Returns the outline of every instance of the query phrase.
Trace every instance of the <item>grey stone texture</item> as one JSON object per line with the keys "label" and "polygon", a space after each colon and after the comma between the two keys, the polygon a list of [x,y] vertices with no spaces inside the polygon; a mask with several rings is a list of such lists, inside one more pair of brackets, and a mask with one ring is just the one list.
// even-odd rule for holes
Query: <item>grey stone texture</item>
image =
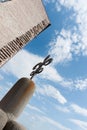
{"label": "grey stone texture", "polygon": [[8,119],[6,113],[2,110],[0,108],[0,130],[4,130],[3,129],[6,124]]}
{"label": "grey stone texture", "polygon": [[12,0],[10,1],[4,2],[2,3],[0,2],[0,37],[0,67],[6,63],[9,60],[22,48],[40,33],[50,25],[50,22],[48,18],[44,7],[41,0]]}
{"label": "grey stone texture", "polygon": [[3,130],[27,130],[24,128],[25,127],[21,125],[14,121],[8,121],[6,125]]}
{"label": "grey stone texture", "polygon": [[21,78],[21,79],[17,81],[17,82],[9,91],[0,102],[0,130],[27,130],[24,127],[15,121],[16,119],[22,112],[29,101],[35,90],[35,85],[33,81],[27,78]]}

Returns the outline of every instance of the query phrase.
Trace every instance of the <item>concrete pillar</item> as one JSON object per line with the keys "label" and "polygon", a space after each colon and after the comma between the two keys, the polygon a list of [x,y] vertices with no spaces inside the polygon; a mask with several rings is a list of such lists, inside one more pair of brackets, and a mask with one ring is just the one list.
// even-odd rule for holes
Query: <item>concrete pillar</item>
{"label": "concrete pillar", "polygon": [[[23,126],[18,123],[14,121],[11,121],[7,122],[7,123],[3,130],[26,130]],[[1,130],[1,129],[0,128],[0,130]]]}
{"label": "concrete pillar", "polygon": [[6,124],[8,119],[7,120],[7,116],[5,112],[0,109],[0,130],[4,130],[2,129],[4,128]]}
{"label": "concrete pillar", "polygon": [[34,92],[35,88],[34,82],[31,80],[27,78],[21,78],[11,89],[1,101],[0,104],[0,108],[6,112],[6,113],[10,113],[13,114],[14,117],[18,117],[23,110],[26,105]]}

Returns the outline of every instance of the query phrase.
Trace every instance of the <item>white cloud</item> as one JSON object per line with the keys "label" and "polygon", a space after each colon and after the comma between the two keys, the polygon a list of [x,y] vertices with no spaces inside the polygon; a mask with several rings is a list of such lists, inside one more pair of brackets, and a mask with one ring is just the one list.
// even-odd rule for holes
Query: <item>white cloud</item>
{"label": "white cloud", "polygon": [[42,58],[41,57],[27,52],[28,51],[22,50],[19,52],[6,64],[4,66],[2,69],[7,72],[10,73],[14,74],[17,78],[23,77],[26,76],[24,77],[29,77],[30,72],[31,73],[33,66],[39,62],[40,61],[42,61]]}
{"label": "white cloud", "polygon": [[66,113],[69,113],[70,111],[68,107],[62,106],[64,107],[59,106],[55,106],[55,108],[59,111]]}
{"label": "white cloud", "polygon": [[79,29],[78,35],[80,35],[80,39],[77,40],[80,41],[79,45],[80,43],[80,48],[78,49],[81,49],[82,54],[87,56],[87,35],[86,37],[87,31],[87,16],[86,18],[87,14],[87,7],[86,0],[78,0],[80,1],[73,0],[67,1],[69,0],[65,0],[65,3],[62,5],[64,6],[68,7],[66,8],[71,7],[72,9],[72,6],[77,16],[76,18],[76,22],[78,26],[78,31]]}
{"label": "white cloud", "polygon": [[0,80],[3,80],[4,78],[0,73]]}
{"label": "white cloud", "polygon": [[49,66],[45,68],[42,74],[41,73],[42,78],[48,79],[55,82],[59,82],[63,81],[63,77],[59,74],[55,68],[56,67]]}
{"label": "white cloud", "polygon": [[54,0],[43,0],[43,2],[47,3],[45,4],[52,2],[52,3],[56,1]]}
{"label": "white cloud", "polygon": [[75,81],[74,82],[76,89],[83,90],[87,89],[87,77],[86,79],[82,80],[84,79],[80,80],[82,79],[79,80],[79,79]]}
{"label": "white cloud", "polygon": [[73,80],[68,79],[64,79],[59,83],[64,87],[69,88],[71,91],[74,87],[75,88]]}
{"label": "white cloud", "polygon": [[60,33],[57,34],[56,38],[53,39],[50,44],[50,48],[49,52],[52,56],[54,60],[54,64],[62,63],[64,62],[71,61],[73,58],[73,54],[75,54],[77,56],[82,55],[80,54],[84,55],[82,56],[87,55],[86,53],[87,47],[87,42],[83,43],[82,41],[82,37],[77,33],[75,32],[73,33],[69,30],[62,29]]}
{"label": "white cloud", "polygon": [[[53,57],[54,61],[54,65],[56,64],[65,62],[70,61],[73,59],[73,54],[75,54],[77,56],[81,55],[86,56],[87,56],[87,35],[86,37],[87,31],[87,7],[86,0],[47,0],[42,0],[46,3],[54,3],[56,7],[57,11],[61,11],[62,8],[61,7],[63,6],[70,10],[70,9],[75,10],[72,12],[74,13],[69,16],[67,16],[72,18],[76,24],[77,25],[70,25],[67,24],[68,29],[66,29],[62,28],[60,32],[56,34],[56,38],[53,39],[50,44],[50,48],[49,52]],[[15,76],[19,78],[24,76],[29,77],[30,72],[32,71],[32,67],[39,62],[43,60],[43,58],[37,55],[35,55],[24,50],[22,50],[4,66],[4,69],[7,73],[7,71],[15,75]],[[48,67],[44,69],[43,74],[42,72],[41,77],[52,81],[57,82],[64,87],[73,88],[80,89],[78,90],[83,90],[87,89],[87,79],[76,80],[66,79],[60,75],[54,66],[49,66]],[[72,17],[75,16],[77,17]],[[73,33],[72,31],[73,29]]]}
{"label": "white cloud", "polygon": [[[32,53],[26,51],[26,50],[22,50],[14,56],[8,63],[3,66],[2,70],[7,73],[11,73],[12,74],[18,78],[25,77],[29,77],[29,75],[32,71],[33,66],[37,64],[38,62],[42,62],[43,61],[43,57],[41,57],[37,55],[32,54]],[[60,82],[60,83],[65,85],[66,86],[65,84],[69,84],[71,82],[65,81],[64,81],[63,77],[58,73],[54,66],[51,66],[49,65],[45,67],[43,72],[42,72],[40,77],[39,75],[39,79],[41,76],[43,79],[47,79],[55,82]]]}
{"label": "white cloud", "polygon": [[[53,1],[51,0],[47,3],[54,3],[55,7],[56,7],[57,11],[62,11],[62,6],[68,9],[69,11],[72,10],[73,14],[72,12],[69,16],[68,14],[68,19],[71,18],[74,22],[76,24],[70,24],[66,23],[66,19],[65,22],[66,26],[67,25],[66,29],[61,28],[63,29],[60,32],[56,38],[55,42],[53,42],[54,46],[53,49],[51,46],[51,50],[52,54],[54,54],[58,63],[63,61],[64,60],[71,60],[72,58],[72,53],[74,53],[78,55],[80,55],[87,56],[87,35],[86,37],[87,31],[87,7],[86,0],[78,0],[80,1],[76,0],[55,0]],[[63,35],[59,36],[61,34]]]}
{"label": "white cloud", "polygon": [[8,90],[9,89],[5,86],[4,88],[4,85],[0,85],[0,100],[5,96]]}
{"label": "white cloud", "polygon": [[73,89],[82,91],[87,89],[87,78],[83,78],[85,79],[81,78],[83,79],[80,78],[79,80],[79,78],[75,80],[70,79],[66,79],[63,77],[61,78],[64,79],[60,82],[59,83],[64,87],[68,88],[72,90]]}
{"label": "white cloud", "polygon": [[45,114],[45,113],[35,106],[28,104],[27,103],[27,107],[32,110],[39,112],[43,114]]}
{"label": "white cloud", "polygon": [[7,80],[6,84],[10,89],[13,85],[13,83],[12,82],[8,82]]}
{"label": "white cloud", "polygon": [[71,130],[71,129],[66,127],[59,123],[50,118],[43,116],[39,118],[45,122],[49,123],[53,125],[59,129],[62,130]]}
{"label": "white cloud", "polygon": [[[57,121],[56,121],[49,117],[40,115],[38,114],[30,114],[25,111],[24,110],[22,117],[26,117],[25,118],[29,120],[27,121],[29,121],[27,125],[28,125],[28,129],[30,125],[31,130],[32,129],[39,129],[46,130],[44,129],[49,130],[47,129],[53,130],[54,129],[55,130],[59,130],[57,129],[62,130],[70,130],[72,129],[68,128],[62,124]],[[32,118],[29,118],[30,117]]]}
{"label": "white cloud", "polygon": [[79,120],[74,119],[70,119],[71,122],[75,124],[80,128],[82,129],[80,130],[87,130],[87,122]]}
{"label": "white cloud", "polygon": [[[6,74],[10,73],[17,77],[18,78],[25,77],[29,77],[29,75],[32,71],[33,66],[37,64],[38,62],[42,62],[43,61],[43,57],[38,56],[26,51],[27,50],[22,50],[17,54],[15,54],[17,55],[13,57],[8,63],[3,66],[2,70],[5,72],[6,72]],[[43,72],[41,73],[41,77],[39,74],[39,78],[45,79],[48,80],[59,83],[61,86],[66,87],[71,89],[75,88],[80,90],[84,90],[87,89],[87,79],[81,80],[82,79],[78,80],[80,79],[74,81],[72,80],[66,79],[59,74],[55,67],[56,66],[49,65],[45,67]],[[67,55],[62,59],[62,56],[59,57],[61,57],[60,60],[63,60],[65,57],[67,57],[68,54],[65,54]],[[3,78],[2,75],[1,78]],[[60,59],[56,60],[57,61]],[[62,55],[61,53],[60,55]],[[67,50],[66,52],[67,53]],[[12,83],[11,84],[12,86]]]}
{"label": "white cloud", "polygon": [[[16,53],[16,57],[15,55],[7,64],[6,63],[2,69],[7,73],[8,71],[8,73],[12,73],[14,75],[18,78],[25,77],[23,76],[28,77],[29,77],[29,75],[32,71],[33,66],[35,66],[38,62],[42,62],[43,60],[43,58],[37,55],[31,54],[33,53],[28,52],[25,50],[21,50],[17,55]],[[42,77],[43,78],[48,79],[52,81],[56,81],[57,82],[63,80],[62,78],[58,73],[54,67],[50,66],[46,67],[45,66],[44,70],[41,75]]]}
{"label": "white cloud", "polygon": [[50,44],[50,48],[49,52],[54,58],[54,63],[58,63],[63,62],[66,60],[66,61],[70,61],[72,59],[72,55],[71,48],[72,42],[70,38],[70,34],[71,35],[69,31],[66,31],[63,29],[60,34],[58,34],[57,38],[53,40]]}
{"label": "white cloud", "polygon": [[[50,43],[50,48],[49,52],[52,56],[54,60],[54,65],[61,63],[65,63],[70,61],[74,59],[74,57],[78,57],[79,59],[79,56],[87,56],[87,16],[87,7],[86,0],[54,0],[55,1],[50,0],[46,2],[49,4],[49,3],[53,3],[58,11],[62,11],[62,8],[60,7],[64,7],[67,8],[68,12],[71,10],[72,10],[70,15],[68,15],[68,22],[71,18],[72,19],[71,22],[74,21],[74,23],[73,24],[69,23],[67,23],[66,17],[64,25],[65,24],[67,25],[66,29],[64,28],[61,29],[61,31],[56,33],[54,37]],[[61,85],[66,87],[73,88],[81,90],[83,90],[87,89],[87,78],[83,79],[84,78],[80,79],[79,78],[75,80],[69,79],[65,79],[63,76],[62,79],[60,83]]]}
{"label": "white cloud", "polygon": [[73,104],[69,107],[73,108],[71,109],[75,111],[74,112],[83,116],[87,116],[87,109],[85,108],[83,108],[77,105],[77,104]]}
{"label": "white cloud", "polygon": [[55,99],[62,104],[65,104],[67,101],[63,95],[58,91],[59,90],[54,87],[50,85],[44,85],[44,87],[38,87],[36,91],[37,91],[37,93],[47,96],[51,97]]}
{"label": "white cloud", "polygon": [[82,91],[87,89],[87,78],[82,79],[84,78],[80,79],[73,80],[71,79],[72,80],[67,79],[63,79],[60,83],[62,86],[67,87],[72,90],[73,89],[77,90],[81,90]]}

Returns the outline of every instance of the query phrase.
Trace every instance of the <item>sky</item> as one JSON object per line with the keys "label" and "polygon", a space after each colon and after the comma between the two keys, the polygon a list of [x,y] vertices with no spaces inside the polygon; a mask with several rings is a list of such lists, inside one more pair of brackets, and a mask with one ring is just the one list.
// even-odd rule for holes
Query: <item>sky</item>
{"label": "sky", "polygon": [[42,0],[48,16],[50,21],[51,25],[28,44],[20,51],[7,63],[0,69],[0,99],[2,99],[7,92],[15,83],[19,79],[23,77],[29,77],[33,66],[42,61],[48,54],[53,58],[53,62],[48,66],[44,67],[44,71],[40,74],[34,77],[33,81],[35,82],[36,89],[34,94],[21,115],[18,119],[18,123],[19,122],[25,126],[26,126],[27,130],[83,130],[87,130],[87,100],[86,102],[87,96],[87,35],[86,37],[87,31],[87,4],[86,0]]}

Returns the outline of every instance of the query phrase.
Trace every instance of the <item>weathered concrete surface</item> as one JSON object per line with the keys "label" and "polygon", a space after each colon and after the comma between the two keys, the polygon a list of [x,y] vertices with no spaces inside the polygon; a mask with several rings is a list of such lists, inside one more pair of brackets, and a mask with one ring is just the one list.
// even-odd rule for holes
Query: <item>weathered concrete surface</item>
{"label": "weathered concrete surface", "polygon": [[6,124],[8,119],[6,113],[0,109],[0,130],[4,130],[2,129],[4,128]]}
{"label": "weathered concrete surface", "polygon": [[21,113],[26,105],[33,94],[35,89],[35,86],[33,81],[28,79],[29,78],[21,78],[11,89],[1,101],[0,104],[0,108],[5,111],[5,112],[10,114],[11,112],[11,116],[13,113],[13,116],[18,117]]}
{"label": "weathered concrete surface", "polygon": [[11,0],[13,1],[3,2],[5,3],[0,3],[0,67],[7,61],[11,58],[24,46],[31,40],[35,37],[46,28],[51,24],[50,23],[44,8],[41,0]]}
{"label": "weathered concrete surface", "polygon": [[20,115],[26,105],[33,94],[35,89],[35,85],[33,81],[27,78],[21,78],[21,79],[17,81],[17,82],[9,91],[6,95],[0,102],[0,130],[27,130],[24,127],[15,121],[13,120],[15,119]]}
{"label": "weathered concrete surface", "polygon": [[[18,123],[14,121],[8,121],[6,125],[3,130],[27,130],[23,127],[25,126],[23,126]],[[0,128],[0,130],[1,130],[1,129]]]}

